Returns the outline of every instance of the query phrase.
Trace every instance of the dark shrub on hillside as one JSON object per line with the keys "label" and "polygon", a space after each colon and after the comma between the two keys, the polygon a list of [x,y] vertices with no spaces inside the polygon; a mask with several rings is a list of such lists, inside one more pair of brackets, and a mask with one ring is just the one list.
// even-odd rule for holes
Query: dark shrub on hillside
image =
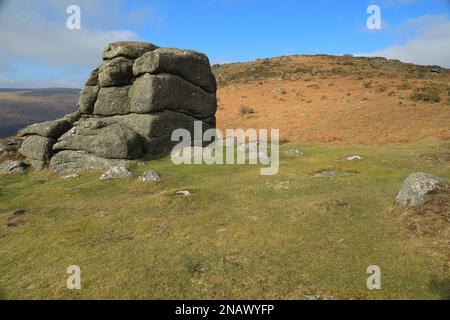
{"label": "dark shrub on hillside", "polygon": [[429,102],[433,103],[437,103],[441,101],[439,88],[434,87],[423,87],[425,88],[420,88],[418,89],[410,96],[411,100],[416,101]]}

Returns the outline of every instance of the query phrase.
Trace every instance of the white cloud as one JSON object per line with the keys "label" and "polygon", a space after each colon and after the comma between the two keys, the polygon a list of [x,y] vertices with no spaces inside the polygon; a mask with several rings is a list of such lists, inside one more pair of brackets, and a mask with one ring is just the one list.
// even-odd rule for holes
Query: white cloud
{"label": "white cloud", "polygon": [[[124,0],[118,0],[107,1],[101,0],[42,0],[38,1],[30,0],[8,0],[0,8],[0,38],[2,42],[0,53],[0,73],[10,78],[17,78],[17,85],[27,84],[36,80],[39,76],[24,82],[23,66],[30,66],[30,74],[34,68],[49,73],[41,77],[48,80],[48,85],[55,83],[65,84],[64,79],[53,79],[48,74],[73,71],[77,73],[83,73],[101,62],[101,53],[107,43],[122,40],[136,40],[140,37],[132,30],[134,26],[141,27],[149,23],[158,26],[161,22],[149,6],[145,6],[136,11],[124,12],[123,8]],[[65,11],[70,4],[77,4],[81,9],[81,30],[67,30],[66,21],[69,15]],[[77,83],[81,86],[84,79],[80,79]],[[72,86],[75,81],[71,81]]]}
{"label": "white cloud", "polygon": [[446,67],[450,67],[450,21],[448,15],[442,15],[434,16],[427,15],[414,19],[410,19],[405,23],[393,29],[405,39],[401,43],[392,45],[368,54],[358,54],[365,56],[382,56],[391,59],[398,59],[402,61],[423,65],[438,65]]}

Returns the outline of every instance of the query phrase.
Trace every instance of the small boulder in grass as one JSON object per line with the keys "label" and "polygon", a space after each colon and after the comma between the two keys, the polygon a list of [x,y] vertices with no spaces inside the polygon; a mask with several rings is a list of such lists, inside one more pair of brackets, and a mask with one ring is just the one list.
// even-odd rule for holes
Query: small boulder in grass
{"label": "small boulder in grass", "polygon": [[423,173],[412,173],[405,181],[399,193],[396,198],[397,205],[404,206],[416,207],[425,204],[427,200],[426,196],[447,187],[447,185],[443,179],[429,174]]}
{"label": "small boulder in grass", "polygon": [[139,180],[145,183],[156,183],[161,181],[161,177],[160,177],[159,173],[158,173],[154,171],[148,171],[144,173],[139,177]]}
{"label": "small boulder in grass", "polygon": [[116,179],[130,178],[132,175],[130,171],[124,167],[114,167],[105,172],[100,178],[101,181]]}
{"label": "small boulder in grass", "polygon": [[61,177],[61,179],[66,180],[70,180],[75,179],[80,177],[80,174],[76,173],[68,175],[66,175]]}
{"label": "small boulder in grass", "polygon": [[191,192],[186,190],[182,190],[184,191],[180,191],[176,192],[176,195],[180,197],[189,197],[191,194]]}
{"label": "small boulder in grass", "polygon": [[364,157],[357,155],[352,155],[354,156],[349,156],[344,159],[341,160],[343,161],[360,161],[364,160]]}

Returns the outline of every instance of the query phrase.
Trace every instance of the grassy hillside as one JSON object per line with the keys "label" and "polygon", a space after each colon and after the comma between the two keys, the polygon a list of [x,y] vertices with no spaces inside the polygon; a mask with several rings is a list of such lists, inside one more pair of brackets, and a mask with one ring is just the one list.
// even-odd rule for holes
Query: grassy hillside
{"label": "grassy hillside", "polygon": [[388,144],[407,143],[426,138],[450,139],[450,71],[444,68],[419,66],[381,58],[361,58],[349,56],[288,56],[251,62],[217,66],[213,68],[219,83],[219,110],[217,114],[219,128],[280,128],[283,140],[295,143],[324,143],[337,145],[368,144]]}
{"label": "grassy hillside", "polygon": [[[282,149],[281,170],[279,176],[261,177],[257,166],[175,166],[166,158],[135,169],[134,178],[120,181],[99,182],[100,172],[85,172],[80,178],[67,181],[47,172],[17,176],[1,177],[0,184],[0,298],[135,298],[142,299],[215,298],[302,299],[312,296],[324,299],[350,299],[407,298],[450,299],[449,198],[439,210],[425,207],[424,211],[410,213],[396,208],[393,201],[403,181],[411,172],[424,171],[441,176],[450,181],[449,146],[436,140],[428,140],[400,146],[335,147],[314,145],[306,146],[284,145]],[[82,291],[66,290],[66,267],[78,264],[82,270]],[[382,291],[369,291],[366,286],[368,265],[380,265],[382,272]],[[163,181],[155,185],[145,185],[137,180],[138,174],[152,168],[162,173]],[[329,178],[314,178],[313,174],[328,168],[352,173],[345,176]],[[366,160],[355,162],[336,161],[346,156],[355,154],[364,156]],[[285,150],[300,147],[304,155],[300,157],[286,156]],[[177,197],[174,192],[187,189],[193,193],[190,197]],[[436,214],[435,221],[420,220],[424,214]],[[410,228],[412,221],[419,225],[418,229]]]}

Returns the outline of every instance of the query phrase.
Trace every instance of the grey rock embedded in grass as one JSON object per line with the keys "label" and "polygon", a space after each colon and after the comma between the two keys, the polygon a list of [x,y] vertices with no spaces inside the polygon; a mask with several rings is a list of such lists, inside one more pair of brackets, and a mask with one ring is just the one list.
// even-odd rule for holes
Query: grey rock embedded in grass
{"label": "grey rock embedded in grass", "polygon": [[267,182],[266,183],[266,187],[270,189],[272,189],[276,191],[283,191],[290,190],[291,188],[290,181],[277,181],[271,182],[273,181],[269,181]]}
{"label": "grey rock embedded in grass", "polygon": [[115,179],[119,179],[130,178],[132,175],[130,171],[124,167],[114,167],[105,172],[100,178],[101,181],[103,181]]}
{"label": "grey rock embedded in grass", "polygon": [[148,183],[160,182],[161,180],[160,174],[154,171],[148,171],[144,173],[139,177],[139,180],[143,182]]}
{"label": "grey rock embedded in grass", "polygon": [[7,175],[17,173],[22,173],[26,172],[27,168],[27,166],[21,161],[15,161],[9,160],[0,164],[0,175]]}
{"label": "grey rock embedded in grass", "polygon": [[349,156],[343,159],[337,160],[340,161],[361,161],[365,159],[364,157],[357,155],[352,155],[354,156]]}
{"label": "grey rock embedded in grass", "polygon": [[66,180],[70,180],[75,179],[80,177],[80,174],[76,173],[68,175],[65,176],[62,176],[61,179]]}
{"label": "grey rock embedded in grass", "polygon": [[292,148],[290,149],[289,149],[285,151],[285,155],[289,157],[302,157],[304,155],[303,151],[299,150],[301,149]]}
{"label": "grey rock embedded in grass", "polygon": [[174,194],[177,196],[184,197],[189,197],[191,194],[191,192],[186,190],[182,190],[184,191],[178,191]]}
{"label": "grey rock embedded in grass", "polygon": [[331,177],[344,176],[355,175],[360,174],[360,173],[356,171],[344,170],[322,170],[324,171],[317,172],[317,173],[313,175],[313,177],[318,178],[326,178]]}
{"label": "grey rock embedded in grass", "polygon": [[179,141],[171,141],[172,132],[177,129],[185,129],[193,135],[195,122],[201,122],[203,132],[216,127],[215,115],[217,108],[216,90],[217,86],[207,56],[197,51],[159,48],[150,43],[123,41],[109,44],[105,49],[103,55],[103,63],[91,72],[79,97],[77,113],[58,120],[32,125],[20,131],[19,136],[25,138],[22,152],[35,168],[40,170],[50,163],[50,170],[54,172],[73,171],[84,169],[106,169],[116,166],[126,165],[127,160],[145,160],[167,155]]}
{"label": "grey rock embedded in grass", "polygon": [[442,178],[434,176],[429,174],[423,173],[412,173],[404,182],[400,191],[396,198],[397,204],[403,206],[409,206],[413,207],[422,205],[426,203],[426,196],[446,186],[445,182]]}

